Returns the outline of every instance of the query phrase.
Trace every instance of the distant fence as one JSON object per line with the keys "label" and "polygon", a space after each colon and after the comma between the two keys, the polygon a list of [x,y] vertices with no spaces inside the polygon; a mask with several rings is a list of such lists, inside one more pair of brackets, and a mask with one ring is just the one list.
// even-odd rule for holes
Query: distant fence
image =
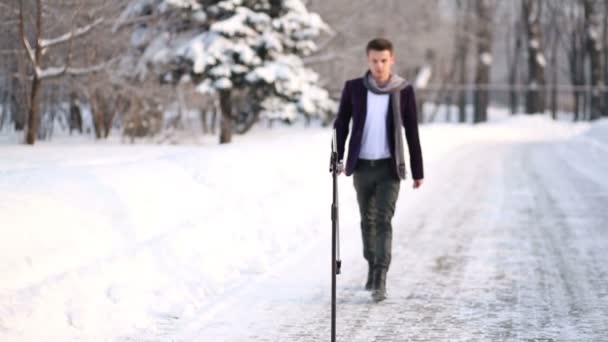
{"label": "distant fence", "polygon": [[[599,96],[602,115],[606,116],[608,112],[608,86],[604,85],[600,86],[560,84],[539,86],[522,84],[488,84],[484,85],[468,84],[430,84],[423,88],[416,88],[417,99],[421,108],[424,102],[424,117],[425,121],[443,120],[441,116],[455,116],[453,112],[458,110],[461,95],[464,94],[466,107],[470,109],[474,102],[475,91],[488,90],[489,105],[495,107],[503,107],[508,111],[519,113],[525,113],[526,95],[528,91],[537,91],[544,99],[545,113],[552,113],[564,119],[581,120],[588,120],[591,116],[591,102],[594,95]],[[342,89],[329,89],[333,98],[339,99]]]}
{"label": "distant fence", "polygon": [[[459,105],[460,97],[464,94],[466,104],[471,106],[474,102],[474,94],[478,91],[488,91],[488,105],[504,107],[508,110],[515,113],[525,113],[526,95],[530,92],[537,92],[543,100],[545,111],[561,117],[569,117],[573,120],[587,120],[591,117],[592,105],[592,98],[597,97],[599,105],[597,110],[602,111],[601,115],[607,115],[606,110],[608,103],[608,87],[604,85],[600,86],[559,84],[547,84],[543,86],[518,84],[487,84],[483,85],[469,84],[464,85],[458,84],[432,84],[416,90],[418,101],[436,104],[438,109],[440,105],[450,106]],[[436,116],[427,112],[426,119],[433,121]]]}

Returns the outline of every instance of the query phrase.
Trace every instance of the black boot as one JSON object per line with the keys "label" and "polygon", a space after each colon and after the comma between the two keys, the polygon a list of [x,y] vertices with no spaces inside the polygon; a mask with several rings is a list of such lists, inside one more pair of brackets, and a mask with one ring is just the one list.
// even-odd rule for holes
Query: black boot
{"label": "black boot", "polygon": [[375,269],[374,272],[372,299],[376,302],[380,302],[386,298],[386,269]]}
{"label": "black boot", "polygon": [[373,265],[371,264],[370,263],[368,269],[368,273],[367,280],[365,286],[365,290],[369,291],[373,290],[373,279],[374,274]]}

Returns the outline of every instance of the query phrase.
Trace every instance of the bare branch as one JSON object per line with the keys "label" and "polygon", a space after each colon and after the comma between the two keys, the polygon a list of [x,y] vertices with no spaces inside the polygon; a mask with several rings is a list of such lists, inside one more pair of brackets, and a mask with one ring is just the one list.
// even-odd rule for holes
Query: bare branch
{"label": "bare branch", "polygon": [[91,24],[81,28],[77,29],[55,38],[51,39],[41,39],[40,44],[43,49],[55,45],[67,42],[73,38],[76,38],[84,35],[91,31],[91,29],[100,24],[104,21],[104,17],[97,19],[97,20]]}
{"label": "bare branch", "polygon": [[325,62],[328,61],[332,61],[337,59],[341,59],[344,57],[341,55],[336,55],[336,54],[332,52],[321,55],[315,55],[303,58],[302,59],[304,65],[308,65]]}
{"label": "bare branch", "polygon": [[133,18],[128,20],[124,20],[120,18],[114,21],[114,24],[112,28],[112,32],[114,33],[123,28],[132,25],[138,24],[144,22],[152,22],[162,17],[158,14],[150,14],[152,15],[147,15]]}
{"label": "bare branch", "polygon": [[63,66],[59,67],[52,67],[42,70],[37,71],[40,79],[50,79],[60,77],[64,75],[80,76],[100,71],[106,68],[111,62],[111,61],[89,67],[83,68],[75,68]]}
{"label": "bare branch", "polygon": [[31,46],[25,34],[24,24],[23,7],[23,1],[20,2],[19,15],[19,28],[20,32],[19,32],[21,40],[25,49],[26,49],[27,55],[32,65],[36,66],[36,60]]}
{"label": "bare branch", "polygon": [[72,49],[74,41],[75,33],[75,20],[81,8],[81,4],[79,2],[76,10],[72,19],[72,23],[71,27],[70,38],[68,38],[68,49],[63,73],[65,74],[67,72],[70,65],[71,59]]}

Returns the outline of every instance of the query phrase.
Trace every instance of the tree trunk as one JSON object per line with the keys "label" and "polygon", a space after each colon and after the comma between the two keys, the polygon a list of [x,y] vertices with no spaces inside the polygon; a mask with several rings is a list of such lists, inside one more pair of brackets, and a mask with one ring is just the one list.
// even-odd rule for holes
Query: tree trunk
{"label": "tree trunk", "polygon": [[211,127],[210,131],[212,135],[216,134],[217,129],[218,115],[218,109],[216,105],[212,113],[211,123]]}
{"label": "tree trunk", "polygon": [[608,0],[605,0],[604,4],[603,23],[603,49],[604,75],[603,106],[602,116],[608,116],[608,89],[607,91],[608,83]]}
{"label": "tree trunk", "polygon": [[51,116],[51,104],[52,92],[55,87],[51,87],[48,89],[41,89],[40,100],[40,112],[39,119],[40,117],[40,122],[37,134],[37,140],[47,140],[50,136],[49,132],[52,125]]}
{"label": "tree trunk", "polygon": [[470,0],[465,0],[465,5],[463,10],[462,19],[463,24],[462,27],[462,32],[459,38],[458,50],[459,78],[459,82],[460,88],[458,92],[458,106],[459,110],[458,121],[462,123],[466,122],[466,117],[467,91],[465,87],[467,83],[467,60],[469,44],[469,30],[470,22],[469,18],[470,8]]}
{"label": "tree trunk", "polygon": [[596,0],[584,0],[585,20],[585,24],[586,46],[587,52],[590,58],[591,78],[591,90],[589,107],[590,119],[595,120],[601,118],[602,108],[602,97],[601,88],[603,84],[602,47],[600,43],[600,25],[597,11]]}
{"label": "tree trunk", "polygon": [[14,77],[12,81],[12,87],[10,97],[10,103],[11,119],[14,125],[15,131],[24,131],[26,124],[26,117],[24,101],[25,101],[25,96],[21,94],[23,93],[21,86],[22,86],[17,77]]}
{"label": "tree trunk", "polygon": [[489,92],[487,88],[490,77],[490,68],[492,61],[491,49],[492,45],[491,16],[489,4],[488,0],[479,0],[475,2],[478,19],[477,38],[477,43],[478,55],[475,82],[476,88],[474,94],[474,123],[484,122],[487,121],[487,111],[489,99]]}
{"label": "tree trunk", "polygon": [[100,93],[99,89],[95,89],[92,93],[90,100],[94,127],[96,139],[100,139],[104,136],[106,131],[104,118],[105,114],[105,107],[104,103],[105,99],[103,97]]}
{"label": "tree trunk", "polygon": [[199,114],[202,126],[202,130],[203,134],[208,134],[209,132],[208,118],[208,114],[206,109],[202,108],[203,109],[199,109]]}
{"label": "tree trunk", "polygon": [[186,106],[182,87],[179,84],[175,86],[177,100],[177,115],[174,117],[173,122],[173,127],[176,129],[183,129],[184,127],[184,111],[186,110]]}
{"label": "tree trunk", "polygon": [[113,109],[108,108],[109,110],[105,113],[104,120],[104,127],[103,138],[107,138],[109,136],[116,113],[117,109],[116,107],[112,108]]}
{"label": "tree trunk", "polygon": [[[104,139],[108,137],[112,126],[113,121],[117,111],[122,109],[118,107],[124,106],[124,99],[117,96],[113,102],[111,99],[110,94],[104,93],[100,87],[91,91],[89,102],[91,104],[91,108],[96,139]],[[114,103],[113,107],[110,103]]]}
{"label": "tree trunk", "polygon": [[0,104],[2,106],[2,110],[0,114],[0,130],[1,132],[7,117],[8,117],[9,112],[8,104],[9,96],[9,77],[5,76],[4,78],[4,82],[3,89],[0,96],[1,97]]}
{"label": "tree trunk", "polygon": [[51,90],[49,102],[49,124],[47,134],[47,138],[50,139],[52,138],[54,131],[55,121],[57,117],[57,112],[59,99],[59,87],[55,85]]}
{"label": "tree trunk", "polygon": [[580,91],[576,87],[580,85],[580,80],[581,76],[579,73],[579,66],[582,53],[581,49],[579,47],[578,30],[575,28],[570,34],[570,41],[571,47],[569,55],[569,62],[570,76],[571,82],[575,88],[572,92],[573,98],[573,121],[579,121],[580,117]]}
{"label": "tree trunk", "polygon": [[71,91],[70,96],[69,123],[69,132],[71,136],[73,130],[78,130],[81,135],[82,133],[82,116],[77,94]]}
{"label": "tree trunk", "polygon": [[554,121],[557,117],[557,85],[558,79],[557,81],[558,75],[557,55],[558,39],[557,35],[552,43],[551,54],[552,77],[551,82],[552,82],[551,87],[551,114]]}
{"label": "tree trunk", "polygon": [[522,0],[522,14],[525,25],[528,41],[528,88],[526,92],[526,113],[531,114],[544,112],[545,104],[544,92],[545,84],[545,66],[546,62],[541,44],[542,44],[542,35],[540,19],[541,17],[542,3],[538,0]]}
{"label": "tree trunk", "polygon": [[[522,43],[522,37],[523,31],[521,28],[521,21],[517,21],[515,31],[515,42],[514,53],[509,62],[508,67],[509,91],[509,103],[511,115],[517,113],[519,105],[518,98],[518,91],[515,87],[518,81],[519,68]],[[509,38],[509,42],[511,41]]]}
{"label": "tree trunk", "polygon": [[[39,121],[40,95],[41,81],[42,81],[35,69],[40,65],[42,58],[42,50],[40,44],[40,39],[42,35],[42,7],[41,0],[36,0],[36,29],[35,42],[33,55],[28,57],[33,59],[32,62],[32,66],[34,70],[32,83],[30,97],[27,119],[26,143],[30,145],[34,144],[36,139],[36,135],[38,131]],[[21,38],[25,43],[27,40],[24,28],[25,23],[23,5],[23,1],[20,4],[20,30]]]}
{"label": "tree trunk", "polygon": [[36,139],[36,135],[38,131],[39,123],[39,106],[40,108],[39,95],[40,91],[41,81],[35,73],[32,83],[32,88],[30,98],[30,105],[28,110],[27,121],[28,122],[26,136],[26,143],[30,145],[34,144]]}
{"label": "tree trunk", "polygon": [[[577,55],[576,66],[575,64],[576,69],[575,73],[576,73],[577,82],[576,85],[580,87],[584,87],[587,82],[587,78],[585,70],[585,62],[587,58],[587,51],[585,48],[585,41],[586,37],[584,31],[584,22],[582,22],[576,36]],[[587,120],[587,104],[586,95],[587,91],[584,89],[578,89],[577,92],[578,114],[578,120]]]}
{"label": "tree trunk", "polygon": [[446,108],[447,106],[446,115],[446,121],[449,122],[453,122],[452,117],[453,117],[452,112],[453,114],[453,92],[450,92],[446,97]]}
{"label": "tree trunk", "polygon": [[558,48],[560,40],[560,36],[561,32],[558,26],[559,23],[554,13],[551,17],[551,26],[552,30],[550,32],[552,33],[550,42],[551,46],[550,64],[551,66],[551,76],[550,99],[551,115],[553,120],[557,120],[557,95],[558,73],[559,66],[558,63]]}
{"label": "tree trunk", "polygon": [[221,117],[220,134],[220,144],[230,143],[232,138],[232,130],[233,122],[231,104],[231,90],[222,90],[219,92],[220,98]]}
{"label": "tree trunk", "polygon": [[582,106],[583,120],[589,120],[590,118],[589,107],[590,109],[589,102],[589,92],[586,87],[585,89],[582,93]]}

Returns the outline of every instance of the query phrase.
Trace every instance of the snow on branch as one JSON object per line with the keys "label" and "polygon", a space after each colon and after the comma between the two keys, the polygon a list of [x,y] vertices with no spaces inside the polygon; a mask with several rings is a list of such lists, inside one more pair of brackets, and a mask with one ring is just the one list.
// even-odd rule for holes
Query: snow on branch
{"label": "snow on branch", "polygon": [[129,19],[120,18],[114,21],[114,24],[112,28],[112,32],[115,33],[120,29],[126,26],[149,22],[157,19],[161,17],[159,14],[153,14],[149,15],[146,15],[133,18]]}
{"label": "snow on branch", "polygon": [[107,67],[110,62],[106,62],[98,65],[82,68],[74,68],[66,66],[60,67],[50,67],[43,70],[36,68],[36,73],[40,79],[46,79],[59,77],[65,75],[65,74],[74,76],[78,76],[100,71]]}
{"label": "snow on branch", "polygon": [[33,50],[25,34],[24,23],[23,6],[23,2],[20,3],[19,14],[19,34],[23,45],[26,50],[29,59],[32,64],[32,65],[36,65],[37,63],[35,55]]}
{"label": "snow on branch", "polygon": [[48,47],[66,42],[73,38],[81,36],[89,32],[93,28],[103,22],[104,18],[103,17],[96,20],[92,23],[84,27],[78,28],[76,30],[67,33],[55,38],[51,39],[40,39],[40,45],[43,49]]}
{"label": "snow on branch", "polygon": [[321,63],[323,62],[330,61],[338,59],[342,59],[344,57],[341,55],[336,55],[336,54],[332,52],[333,53],[328,53],[321,55],[310,56],[302,58],[302,60],[305,65],[309,65],[317,63]]}

